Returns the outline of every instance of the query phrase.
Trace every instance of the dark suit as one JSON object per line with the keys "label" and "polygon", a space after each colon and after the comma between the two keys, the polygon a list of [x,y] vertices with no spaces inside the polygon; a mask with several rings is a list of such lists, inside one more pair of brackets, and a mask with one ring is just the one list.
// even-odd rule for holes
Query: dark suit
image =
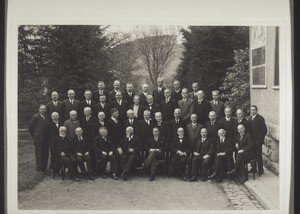
{"label": "dark suit", "polygon": [[206,122],[204,127],[207,129],[208,133],[208,137],[212,139],[214,142],[218,139],[219,135],[218,137],[218,131],[220,128],[219,122],[216,120],[213,125],[212,125],[211,121],[208,121]]}
{"label": "dark suit", "polygon": [[235,137],[234,141],[235,145],[237,142],[238,146],[238,150],[244,150],[244,152],[242,153],[237,153],[236,161],[234,167],[236,171],[240,171],[242,177],[245,177],[247,172],[245,170],[245,162],[248,160],[254,159],[256,155],[255,152],[255,144],[250,134],[246,133],[245,132],[242,138],[240,135],[239,135]]}
{"label": "dark suit", "polygon": [[160,104],[162,100],[166,99],[165,98],[164,95],[164,91],[165,89],[163,86],[160,92],[159,92],[157,87],[154,91],[153,89],[153,94],[154,102],[158,104]]}
{"label": "dark suit", "polygon": [[194,113],[194,101],[192,99],[188,98],[187,97],[185,103],[183,99],[182,99],[178,101],[178,107],[179,107],[181,111],[181,115],[184,121],[186,121],[186,122],[190,120],[190,116]]}
{"label": "dark suit", "polygon": [[[221,143],[220,139],[215,142],[215,160],[213,165],[214,171],[216,174],[218,178],[223,179],[223,175],[225,170],[225,166],[227,166],[227,171],[231,171],[233,166],[233,159],[232,152],[233,154],[234,145],[232,141],[232,139],[225,137],[225,139],[223,143]],[[223,153],[224,151],[225,155],[216,155],[219,153]]]}
{"label": "dark suit", "polygon": [[224,113],[224,109],[225,107],[223,102],[219,100],[217,101],[217,105],[215,105],[213,100],[211,101],[210,102],[210,103],[212,111],[215,111],[217,115],[217,119],[223,118],[225,116]]}
{"label": "dark suit", "polygon": [[224,117],[219,120],[220,129],[224,129],[226,132],[226,137],[233,139],[236,135],[236,131],[237,129],[236,125],[237,123],[236,119],[231,117],[231,119],[230,117],[228,122],[226,117]]}
{"label": "dark suit", "polygon": [[[145,109],[144,106],[140,105],[139,105],[137,113],[137,117],[135,117],[136,119],[141,120],[143,119],[143,113]],[[134,106],[135,105],[131,105],[129,109],[133,110]]]}
{"label": "dark suit", "polygon": [[99,103],[101,102],[99,102],[95,104],[94,109],[94,114],[92,114],[96,117],[98,117],[98,113],[100,112],[104,112],[105,114],[105,121],[107,121],[111,116],[110,112],[111,108],[110,109],[110,104],[106,102],[104,105],[104,107],[101,107],[103,106]]}
{"label": "dark suit", "polygon": [[164,120],[168,122],[172,120],[173,118],[174,120],[174,111],[178,106],[177,101],[171,98],[170,99],[166,104],[166,99],[162,101],[160,105],[161,109],[161,111],[163,119]]}
{"label": "dark suit", "polygon": [[47,161],[48,159],[47,153],[46,153],[48,146],[47,142],[45,138],[45,133],[46,127],[49,122],[48,120],[49,120],[47,115],[45,115],[45,120],[39,113],[34,115],[31,119],[29,127],[29,131],[31,136],[32,136],[34,142],[35,150],[36,165],[38,172],[39,170],[43,171],[47,169],[47,163],[44,162],[46,159],[45,157],[47,156]]}
{"label": "dark suit", "polygon": [[249,119],[251,130],[251,135],[256,145],[256,151],[258,166],[258,171],[261,175],[262,174],[264,170],[263,169],[262,150],[262,145],[264,144],[264,140],[265,136],[267,133],[267,128],[265,122],[265,120],[261,115],[257,114],[253,120],[251,116]]}
{"label": "dark suit", "polygon": [[[188,96],[189,96],[189,98],[191,98],[192,100],[196,101],[198,98],[197,94],[194,93],[194,91],[190,92]],[[196,92],[197,93],[197,92]]]}
{"label": "dark suit", "polygon": [[[91,175],[92,171],[92,167],[91,150],[91,146],[88,141],[84,138],[80,139],[76,138],[71,144],[72,150],[77,163],[79,166],[82,173],[85,174]],[[88,172],[86,172],[84,164],[85,161],[87,165]],[[80,156],[77,153],[83,154]],[[86,155],[87,152],[89,152],[90,153]]]}
{"label": "dark suit", "polygon": [[116,101],[115,94],[116,96],[116,92],[117,91],[113,90],[109,92],[108,97],[108,102],[111,103],[115,101]]}
{"label": "dark suit", "polygon": [[200,141],[201,137],[201,133],[200,135],[201,130],[203,127],[202,125],[197,123],[195,128],[193,129],[192,123],[191,123],[186,126],[186,132],[191,144],[192,145],[193,145]]}
{"label": "dark suit", "polygon": [[169,123],[165,121],[161,121],[160,125],[156,122],[154,126],[155,128],[156,126],[159,130],[160,134],[160,136],[165,138],[166,142],[166,144],[168,144],[170,139],[169,129],[168,125],[169,127]]}
{"label": "dark suit", "polygon": [[69,99],[67,99],[63,101],[62,104],[61,108],[63,121],[64,122],[70,118],[70,111],[75,110],[79,115],[79,101],[74,99],[72,105]]}
{"label": "dark suit", "polygon": [[[105,138],[100,135],[98,135],[95,139],[93,145],[93,147],[96,152],[97,156],[96,158],[101,160],[101,170],[104,174],[106,171],[107,162],[110,162],[111,172],[113,174],[117,173],[117,164],[115,154],[115,150],[114,146],[111,141],[109,136],[108,136]],[[105,155],[101,152],[105,152],[108,154],[106,155]],[[110,152],[113,152],[113,155],[109,155]]]}
{"label": "dark suit", "polygon": [[113,145],[113,149],[115,150],[117,146],[120,142],[121,138],[122,140],[123,133],[122,129],[122,125],[120,121],[119,120],[117,124],[116,122],[111,119],[106,123],[106,126],[108,131],[108,135],[109,135]]}
{"label": "dark suit", "polygon": [[132,125],[129,120],[129,119],[124,120],[122,126],[123,131],[123,135],[125,135],[126,131],[126,129],[129,125],[130,126],[134,128],[134,133],[135,135],[139,135],[139,119],[138,121],[135,117],[134,119],[131,120],[133,120]]}
{"label": "dark suit", "polygon": [[[148,104],[147,99],[147,97],[143,94],[145,93],[141,93],[139,96],[140,98],[140,102],[139,103],[144,106],[146,106]],[[150,95],[149,92],[148,95]]]}
{"label": "dark suit", "polygon": [[178,92],[172,91],[171,97],[178,102],[178,101],[182,99],[181,91],[182,93],[181,88]]}
{"label": "dark suit", "polygon": [[53,102],[52,100],[51,102],[47,103],[46,108],[46,114],[47,114],[49,118],[51,118],[51,114],[54,112],[57,112],[59,115],[61,121],[63,120],[62,115],[63,117],[62,112],[62,103],[61,101],[57,101],[56,107]]}
{"label": "dark suit", "polygon": [[104,121],[102,126],[102,124],[101,124],[99,120],[98,119],[95,123],[95,129],[94,127],[95,132],[95,136],[99,135],[99,129],[102,127],[106,127],[107,129],[107,122]]}
{"label": "dark suit", "polygon": [[178,122],[178,124],[175,120],[175,118],[169,122],[169,129],[170,139],[172,139],[176,137],[177,136],[177,132],[179,127],[183,128],[185,131],[185,136],[187,136],[186,129],[186,125],[184,121],[180,118]]}
{"label": "dark suit", "polygon": [[150,119],[150,124],[148,125],[144,119],[140,121],[139,122],[139,133],[138,137],[139,136],[141,141],[141,145],[140,145],[142,150],[143,150],[145,145],[148,138],[152,137],[153,134],[152,134],[154,126],[154,122],[151,120]]}
{"label": "dark suit", "polygon": [[[172,164],[174,168],[180,176],[184,176],[185,172],[186,164],[188,160],[189,153],[191,152],[191,145],[187,137],[184,137],[181,143],[179,137],[176,137],[172,140],[170,148],[173,154],[172,163]],[[176,154],[177,150],[181,150],[179,151],[184,152],[188,155],[186,156],[181,156],[178,154]]]}
{"label": "dark suit", "polygon": [[100,95],[105,95],[106,97],[106,101],[108,104],[109,95],[108,91],[105,90],[101,91],[101,93],[98,91],[100,90],[96,91],[93,93],[93,97],[91,98],[93,98],[93,102],[96,103],[98,103],[100,98]]}
{"label": "dark suit", "polygon": [[78,111],[79,109],[78,116],[79,120],[81,120],[85,117],[84,112],[84,108],[86,107],[90,107],[92,112],[92,115],[94,115],[95,108],[94,110],[95,102],[92,100],[90,100],[90,105],[88,104],[86,100],[83,101],[79,103],[79,106]]}
{"label": "dark suit", "polygon": [[131,96],[129,95],[127,91],[123,93],[123,99],[127,101],[129,106],[133,105],[135,103],[133,101],[134,97],[136,94],[132,92]]}
{"label": "dark suit", "polygon": [[197,98],[194,102],[194,113],[197,114],[198,123],[199,123],[204,126],[205,124],[209,119],[208,115],[211,110],[211,106],[209,102],[205,100],[202,100],[200,104]]}
{"label": "dark suit", "polygon": [[111,104],[111,109],[114,108],[118,109],[119,113],[119,119],[120,121],[124,121],[127,117],[127,111],[129,108],[128,104],[126,100],[122,99],[121,105],[118,105],[120,104],[116,101],[113,101]]}
{"label": "dark suit", "polygon": [[70,119],[68,119],[68,120],[64,122],[64,125],[67,129],[67,135],[70,139],[71,141],[75,139],[77,136],[75,132],[76,128],[81,127],[80,121],[79,120],[73,121]]}
{"label": "dark suit", "polygon": [[245,132],[249,133],[250,135],[251,133],[251,125],[249,121],[245,118],[243,117],[241,121],[238,121],[238,119],[236,119],[235,130],[235,136],[237,136],[239,134],[237,130],[238,125],[243,125],[245,128]]}
{"label": "dark suit", "polygon": [[[211,163],[213,152],[214,154],[214,143],[211,138],[206,138],[202,143],[202,138],[200,138],[200,140],[196,142],[193,146],[193,152],[195,152],[199,153],[199,156],[193,156],[192,161],[192,169],[191,174],[196,177],[198,176],[198,174],[200,166],[201,166],[201,176],[204,178],[208,177],[207,176],[208,170],[210,166],[208,165]],[[205,159],[202,158],[206,155],[209,155],[209,157]]]}
{"label": "dark suit", "polygon": [[[150,167],[150,174],[153,175],[155,174],[156,168],[157,159],[159,158],[166,149],[166,145],[167,145],[164,137],[159,136],[157,140],[154,139],[154,137],[148,139],[145,149],[148,153],[149,154],[146,160],[145,161],[145,167]],[[150,152],[150,149],[158,149],[161,151],[154,151]]]}
{"label": "dark suit", "polygon": [[155,113],[157,112],[161,112],[160,105],[159,105],[155,103],[153,103],[153,106],[152,104],[151,109],[148,103],[145,107],[145,110],[149,110],[151,114],[151,118],[154,122],[155,118]]}
{"label": "dark suit", "polygon": [[[131,167],[132,163],[137,157],[139,153],[140,149],[140,140],[138,136],[134,135],[133,135],[131,139],[129,140],[126,136],[122,138],[119,145],[117,146],[122,148],[123,153],[120,157],[121,167],[123,173],[127,174],[129,171]],[[135,151],[133,152],[129,152],[129,148],[131,148]]]}

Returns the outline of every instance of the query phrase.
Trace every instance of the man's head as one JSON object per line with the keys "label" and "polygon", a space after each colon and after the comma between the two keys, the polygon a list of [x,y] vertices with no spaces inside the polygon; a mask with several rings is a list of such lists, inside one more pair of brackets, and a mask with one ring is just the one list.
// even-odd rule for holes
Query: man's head
{"label": "man's head", "polygon": [[114,108],[112,108],[110,112],[111,113],[111,117],[115,118],[116,119],[119,117],[119,113],[118,109]]}
{"label": "man's head", "polygon": [[177,130],[177,133],[179,137],[183,137],[184,135],[184,129],[181,127],[180,126]]}
{"label": "man's head", "polygon": [[223,129],[219,129],[218,131],[218,135],[220,138],[224,138],[226,135],[226,131]]}
{"label": "man's head", "polygon": [[180,88],[180,82],[177,80],[176,79],[173,83],[173,86],[175,90],[179,90]]}
{"label": "man's head", "polygon": [[91,116],[92,111],[90,107],[85,107],[84,110],[84,115],[87,117]]}
{"label": "man's head", "polygon": [[209,114],[209,118],[211,121],[215,121],[217,117],[217,115],[215,111],[210,111]]}
{"label": "man's head", "polygon": [[220,97],[219,92],[218,90],[214,90],[213,92],[212,90],[212,97],[214,101],[217,101],[219,98]]}
{"label": "man's head", "polygon": [[126,128],[126,136],[128,137],[132,135],[134,131],[133,127],[129,126]]}
{"label": "man's head", "polygon": [[53,122],[58,122],[59,118],[59,114],[57,112],[53,112],[51,115],[51,118]]}
{"label": "man's head", "polygon": [[106,96],[104,94],[99,96],[99,100],[101,103],[105,103],[106,101]]}
{"label": "man's head", "polygon": [[135,105],[139,105],[140,99],[139,95],[135,95],[134,98],[134,103]]}
{"label": "man's head", "polygon": [[171,95],[171,91],[169,89],[165,89],[164,92],[164,94],[165,98],[169,98]]}
{"label": "man's head", "polygon": [[243,135],[245,132],[245,127],[241,124],[239,125],[238,125],[237,129],[240,135]]}
{"label": "man's head", "polygon": [[133,93],[133,84],[130,82],[129,81],[126,85],[126,91],[131,93],[132,91]]}
{"label": "man's head", "polygon": [[103,90],[105,89],[105,83],[103,81],[99,81],[98,84],[98,89],[102,91]]}
{"label": "man's head", "polygon": [[237,117],[239,120],[243,118],[244,114],[242,109],[237,109],[236,113]]}
{"label": "man's head", "polygon": [[250,113],[252,117],[253,116],[257,114],[258,110],[257,106],[255,105],[251,105],[250,109]]}
{"label": "man's head", "polygon": [[142,90],[144,93],[148,93],[149,89],[148,84],[144,83],[142,86]]}
{"label": "man's head", "polygon": [[149,104],[153,104],[154,100],[154,99],[152,95],[148,95],[147,98],[148,105]]}
{"label": "man's head", "polygon": [[67,128],[65,126],[61,126],[59,129],[59,134],[61,137],[65,137],[67,132]]}
{"label": "man's head", "polygon": [[192,88],[193,92],[197,92],[199,89],[199,84],[197,82],[193,82],[192,84]]}
{"label": "man's head", "polygon": [[197,123],[197,115],[196,114],[192,114],[190,117],[191,122],[193,123]]}
{"label": "man's head", "polygon": [[104,121],[105,117],[105,113],[101,111],[98,113],[98,118],[100,121]]}
{"label": "man's head", "polygon": [[122,94],[119,90],[118,93],[117,91],[115,95],[116,99],[117,101],[118,99],[118,101],[122,99]]}
{"label": "man's head", "polygon": [[119,90],[121,85],[119,80],[115,80],[113,84],[114,89],[118,91]]}
{"label": "man's head", "polygon": [[175,119],[179,119],[181,116],[181,110],[178,108],[177,107],[174,111],[174,115]]}
{"label": "man's head", "polygon": [[67,91],[69,92],[67,94],[69,99],[73,100],[75,96],[75,91],[71,89]]}
{"label": "man's head", "polygon": [[59,97],[58,93],[55,91],[54,90],[51,94],[51,97],[52,101],[57,101]]}
{"label": "man's head", "polygon": [[86,99],[87,100],[91,100],[92,94],[93,93],[89,90],[86,90],[84,94],[84,95]]}
{"label": "man's head", "polygon": [[207,129],[206,128],[202,128],[200,132],[200,133],[202,137],[202,138],[206,138],[207,136]]}
{"label": "man's head", "polygon": [[163,84],[164,82],[162,77],[160,77],[157,79],[157,83],[158,87],[163,87]]}
{"label": "man's head", "polygon": [[99,134],[103,137],[107,137],[108,132],[106,127],[100,127],[99,130]]}
{"label": "man's head", "polygon": [[127,112],[127,116],[129,119],[133,119],[134,118],[134,114],[133,110],[129,109]]}
{"label": "man's head", "polygon": [[153,130],[153,135],[154,137],[158,137],[160,133],[158,128],[156,127],[154,127]]}
{"label": "man's head", "polygon": [[162,113],[160,112],[156,112],[155,115],[155,120],[158,122],[162,121]]}
{"label": "man's head", "polygon": [[150,114],[151,115],[149,110],[145,110],[143,114],[145,120],[148,120],[150,118]]}
{"label": "man's head", "polygon": [[45,115],[46,111],[46,106],[42,104],[42,105],[39,106],[39,112],[41,115]]}
{"label": "man's head", "polygon": [[197,93],[198,100],[200,100],[204,99],[205,93],[201,90],[200,89]]}
{"label": "man's head", "polygon": [[76,135],[79,137],[81,137],[83,133],[83,131],[81,127],[77,127],[75,130]]}
{"label": "man's head", "polygon": [[232,114],[232,109],[230,107],[226,107],[224,110],[225,116],[228,118],[230,118]]}
{"label": "man's head", "polygon": [[73,111],[70,111],[69,115],[70,113],[70,118],[73,122],[74,121],[77,119],[77,112],[75,110],[71,110]]}
{"label": "man's head", "polygon": [[187,88],[183,88],[181,94],[183,99],[186,99],[188,96],[188,89]]}

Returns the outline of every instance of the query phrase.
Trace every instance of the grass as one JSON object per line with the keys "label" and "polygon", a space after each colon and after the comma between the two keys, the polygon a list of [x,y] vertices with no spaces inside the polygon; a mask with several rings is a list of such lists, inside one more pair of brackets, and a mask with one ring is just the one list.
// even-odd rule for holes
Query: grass
{"label": "grass", "polygon": [[45,175],[39,174],[36,170],[34,147],[33,141],[29,133],[30,132],[19,132],[18,135],[18,192],[23,191],[25,190],[34,188],[36,184],[37,184],[45,178]]}

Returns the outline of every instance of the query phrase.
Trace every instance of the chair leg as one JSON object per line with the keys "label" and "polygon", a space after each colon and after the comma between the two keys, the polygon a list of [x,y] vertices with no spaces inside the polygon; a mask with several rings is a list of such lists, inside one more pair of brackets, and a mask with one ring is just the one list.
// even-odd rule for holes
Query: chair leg
{"label": "chair leg", "polygon": [[62,174],[62,179],[64,182],[65,176],[65,167],[63,163],[61,168]]}

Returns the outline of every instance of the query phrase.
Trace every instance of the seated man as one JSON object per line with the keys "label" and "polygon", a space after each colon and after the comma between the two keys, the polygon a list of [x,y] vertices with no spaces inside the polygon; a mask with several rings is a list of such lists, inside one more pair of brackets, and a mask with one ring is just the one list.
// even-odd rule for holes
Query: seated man
{"label": "seated man", "polygon": [[237,130],[238,128],[239,135],[234,139],[236,150],[237,148],[237,154],[236,161],[234,165],[234,169],[227,173],[230,174],[234,174],[235,172],[239,172],[240,174],[241,182],[244,183],[247,179],[247,173],[245,168],[245,164],[247,160],[250,160],[255,158],[255,145],[252,138],[250,134],[245,132],[245,127],[242,125],[238,125]]}
{"label": "seated man", "polygon": [[117,180],[120,179],[116,176],[117,170],[117,165],[116,158],[114,154],[115,149],[107,133],[107,128],[105,127],[100,127],[99,131],[100,135],[98,135],[95,139],[93,144],[94,150],[95,150],[97,155],[96,160],[100,159],[101,161],[101,172],[103,172],[103,177],[105,180],[106,176],[106,170],[107,162],[110,162],[111,173],[113,179]]}
{"label": "seated man", "polygon": [[[84,139],[83,136],[83,131],[81,127],[77,127],[75,131],[77,137],[71,144],[72,150],[78,165],[81,171],[84,175],[87,181],[88,180],[93,180],[95,179],[91,176],[92,170],[92,165],[91,161],[90,152],[91,149],[89,144],[85,137]],[[86,162],[88,170],[88,172],[87,173],[84,164],[84,162]]]}
{"label": "seated man", "polygon": [[59,129],[59,134],[58,136],[54,136],[53,139],[52,143],[51,148],[54,154],[59,160],[61,162],[62,162],[69,171],[69,175],[70,174],[72,179],[77,182],[80,181],[75,175],[75,171],[74,168],[77,167],[76,160],[74,156],[73,157],[71,148],[70,144],[70,141],[68,137],[66,136],[67,130],[65,126],[61,126]]}
{"label": "seated man", "polygon": [[117,150],[120,156],[121,167],[122,171],[121,177],[123,177],[123,180],[127,180],[128,172],[130,171],[133,161],[138,158],[137,157],[139,153],[140,147],[140,141],[138,136],[133,134],[134,133],[134,129],[130,126],[126,128],[126,136],[122,138],[122,139],[119,144]]}
{"label": "seated man", "polygon": [[211,139],[207,137],[207,129],[202,127],[201,132],[201,137],[199,141],[194,144],[193,149],[192,168],[192,172],[191,170],[192,177],[190,180],[190,182],[196,181],[200,167],[201,167],[201,181],[205,181],[206,180],[209,167],[209,165],[211,162],[211,158],[213,154],[214,150],[214,143]]}
{"label": "seated man", "polygon": [[215,144],[215,158],[213,166],[214,171],[212,175],[208,177],[210,179],[217,178],[217,183],[222,182],[225,169],[225,165],[227,165],[227,170],[231,172],[233,160],[233,144],[231,138],[226,137],[226,132],[223,128],[218,131],[219,139]]}
{"label": "seated man", "polygon": [[190,153],[190,143],[187,137],[184,137],[184,129],[180,127],[179,129],[178,127],[177,134],[178,136],[173,139],[171,143],[171,147],[170,148],[173,154],[173,156],[172,165],[177,172],[180,177],[181,175],[182,180],[186,181],[187,179],[187,177],[185,175],[185,171],[189,153]]}
{"label": "seated man", "polygon": [[149,179],[149,181],[153,181],[155,178],[156,166],[156,162],[157,158],[159,158],[165,150],[166,145],[165,138],[161,136],[160,135],[159,128],[155,127],[153,129],[153,137],[149,138],[146,144],[145,148],[146,150],[149,154],[146,160],[145,161],[144,167],[146,168],[150,167],[150,172],[151,176]]}

